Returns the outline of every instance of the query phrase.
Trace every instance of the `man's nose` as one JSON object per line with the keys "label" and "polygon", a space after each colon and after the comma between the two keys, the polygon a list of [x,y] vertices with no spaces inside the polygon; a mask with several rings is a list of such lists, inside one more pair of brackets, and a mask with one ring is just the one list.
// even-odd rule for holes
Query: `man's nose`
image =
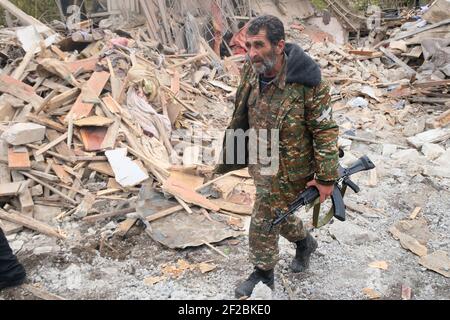
{"label": "man's nose", "polygon": [[258,55],[258,51],[256,50],[252,47],[253,48],[250,48],[248,52],[249,56],[252,60]]}

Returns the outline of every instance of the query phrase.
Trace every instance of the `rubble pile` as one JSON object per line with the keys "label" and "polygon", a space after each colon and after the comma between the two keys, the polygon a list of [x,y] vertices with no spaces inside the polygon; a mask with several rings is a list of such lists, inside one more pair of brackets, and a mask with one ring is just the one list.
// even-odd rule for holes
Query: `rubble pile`
{"label": "rubble pile", "polygon": [[[111,17],[94,26],[91,20],[65,26],[54,24],[47,26],[27,15],[8,1],[2,0],[0,4],[26,26],[0,29],[0,225],[7,235],[12,235],[26,228],[63,241],[72,236],[71,222],[98,227],[102,243],[116,235],[125,236],[134,225],[142,225],[153,240],[173,249],[205,245],[225,257],[212,243],[243,234],[246,217],[251,215],[255,188],[246,169],[215,177],[211,174],[222,143],[220,133],[225,129],[232,111],[241,66],[245,60],[244,48],[234,49],[223,35],[230,31],[237,37],[241,31],[236,19],[252,12],[245,0],[236,9],[226,0],[223,7],[211,6],[212,31],[209,41],[198,32],[199,23],[189,14],[184,15],[188,1],[167,7],[164,1],[139,1],[143,11],[143,20],[130,27]],[[347,165],[376,145],[377,154],[371,157],[378,166],[367,178],[367,185],[375,188],[387,169],[397,172],[394,177],[403,183],[428,179],[437,189],[450,190],[450,93],[450,11],[441,10],[449,1],[438,0],[420,11],[406,10],[395,22],[383,27],[383,35],[370,34],[370,39],[379,39],[368,46],[364,38],[339,46],[325,32],[318,35],[314,28],[298,19],[286,26],[288,41],[296,42],[321,65],[323,78],[330,83],[334,115],[340,127],[339,145],[346,151],[342,164]],[[393,228],[389,231],[406,247],[421,257],[421,264],[448,273],[438,260],[442,252],[428,254],[425,241],[404,240],[406,231]],[[350,211],[379,217],[381,211],[355,199],[345,203]],[[191,6],[205,10],[202,1],[189,1]],[[421,208],[413,208],[414,220]],[[235,19],[222,19],[229,12]],[[205,155],[209,155],[210,163],[205,163]]]}
{"label": "rubble pile", "polygon": [[[137,205],[145,202],[138,213],[145,215],[127,219],[118,225],[116,233],[124,235],[139,219],[153,221],[176,212],[185,211],[194,214],[192,206],[220,212],[238,229],[233,212],[248,214],[250,202],[231,203],[220,197],[214,202],[195,192],[212,184],[203,185],[205,175],[211,175],[213,164],[205,165],[200,156],[207,152],[213,157],[220,148],[220,142],[215,134],[213,121],[221,120],[226,125],[230,102],[239,79],[239,70],[233,59],[220,60],[206,43],[200,44],[200,53],[160,53],[157,45],[143,35],[144,27],[132,30],[124,37],[107,29],[85,27],[69,34],[49,32],[50,36],[37,32],[39,26],[32,25],[16,29],[2,29],[2,71],[0,77],[1,149],[1,221],[7,235],[16,232],[21,226],[63,239],[66,231],[54,228],[60,222],[75,219],[93,222],[134,213]],[[52,217],[50,225],[43,223],[35,213],[35,206],[60,208],[60,213]],[[159,190],[161,206],[156,206],[147,197],[154,196],[154,190]],[[145,184],[151,186],[149,191],[138,198],[140,187]],[[213,242],[236,233],[228,231],[222,238],[217,230]],[[230,178],[242,176],[239,181],[249,177],[244,171]],[[198,245],[203,245],[206,235]]]}

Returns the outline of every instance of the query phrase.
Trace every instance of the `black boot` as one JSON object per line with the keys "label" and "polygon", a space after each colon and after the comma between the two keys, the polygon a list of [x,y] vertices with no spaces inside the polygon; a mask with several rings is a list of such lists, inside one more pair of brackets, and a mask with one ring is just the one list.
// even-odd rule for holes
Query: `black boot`
{"label": "black boot", "polygon": [[297,247],[296,250],[296,254],[291,264],[291,269],[295,272],[302,272],[306,270],[309,266],[310,257],[312,253],[316,250],[318,246],[317,242],[312,235],[308,233],[306,238],[296,242]]}
{"label": "black boot", "polygon": [[5,288],[12,287],[20,285],[25,282],[26,277],[26,273],[22,265],[18,261],[16,257],[13,253],[2,230],[0,229],[0,290]]}
{"label": "black boot", "polygon": [[261,281],[266,285],[273,290],[274,288],[274,269],[265,271],[255,267],[255,269],[248,279],[242,283],[236,288],[235,293],[235,298],[240,298],[245,296],[250,297],[252,293],[255,286]]}

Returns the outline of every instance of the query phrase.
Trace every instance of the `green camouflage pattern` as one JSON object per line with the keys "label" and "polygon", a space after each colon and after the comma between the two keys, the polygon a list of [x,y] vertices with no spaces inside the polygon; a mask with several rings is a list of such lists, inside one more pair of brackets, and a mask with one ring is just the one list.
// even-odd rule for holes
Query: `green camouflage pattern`
{"label": "green camouflage pattern", "polygon": [[272,222],[275,216],[275,208],[286,210],[289,203],[293,201],[298,194],[306,187],[306,183],[313,177],[298,180],[295,184],[287,182],[283,176],[273,187],[275,192],[270,192],[266,185],[256,185],[256,197],[251,219],[249,233],[249,257],[252,264],[263,270],[272,270],[278,262],[279,256],[278,242],[279,234],[291,242],[295,242],[304,239],[307,235],[307,231],[301,219],[294,215],[290,215],[287,220],[277,225],[269,233],[267,229]]}
{"label": "green camouflage pattern", "polygon": [[[258,77],[253,71],[249,63],[244,66],[242,78],[236,94],[235,109],[228,129],[241,129],[245,131],[250,128],[249,114],[254,110],[256,114],[269,117],[264,124],[264,119],[253,121],[254,129],[280,129],[280,152],[279,156],[280,166],[279,174],[287,176],[289,181],[294,181],[299,178],[315,173],[316,179],[323,184],[331,184],[338,178],[338,148],[337,143],[338,127],[332,117],[332,109],[330,103],[329,87],[324,81],[318,86],[310,88],[296,83],[286,83],[284,66],[277,79],[260,94]],[[248,162],[244,164],[220,164],[215,168],[215,173],[224,173],[243,168],[248,166]],[[226,149],[222,148],[222,159],[226,158]],[[237,146],[235,146],[235,158],[237,151]],[[278,174],[273,178],[279,178]]]}
{"label": "green camouflage pattern", "polygon": [[[221,164],[216,167],[215,173],[223,173],[249,166],[249,172],[256,182],[256,198],[252,216],[249,235],[250,259],[253,264],[264,270],[273,269],[278,261],[278,240],[280,234],[291,242],[295,242],[305,238],[307,233],[302,221],[294,215],[268,232],[267,225],[276,217],[275,208],[286,210],[288,205],[306,187],[306,183],[315,177],[322,184],[333,184],[338,177],[338,127],[333,119],[330,101],[329,87],[324,81],[316,87],[309,87],[296,83],[286,83],[286,75],[285,64],[277,77],[260,93],[258,76],[254,72],[248,62],[244,67],[241,83],[237,91],[234,113],[228,129],[279,129],[279,170],[274,176],[264,176],[260,175],[261,164]],[[223,147],[222,157],[226,156],[226,151]]]}

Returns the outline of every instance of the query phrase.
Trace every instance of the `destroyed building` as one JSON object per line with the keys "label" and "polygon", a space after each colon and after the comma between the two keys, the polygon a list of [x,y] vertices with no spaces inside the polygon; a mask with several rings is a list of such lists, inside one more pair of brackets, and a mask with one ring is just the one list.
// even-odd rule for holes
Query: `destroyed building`
{"label": "destroyed building", "polygon": [[[289,242],[281,242],[282,278],[273,299],[449,299],[450,187],[450,1],[438,0],[415,7],[415,1],[379,1],[379,6],[355,7],[350,1],[266,0],[166,0],[88,1],[58,1],[54,16],[33,16],[11,1],[0,0],[3,25],[0,32],[0,224],[13,248],[29,269],[31,282],[23,288],[0,294],[0,299],[185,299],[232,299],[232,286],[247,268],[247,233],[256,189],[246,169],[215,177],[212,172],[222,145],[223,133],[233,112],[233,103],[245,57],[245,23],[259,14],[274,14],[284,22],[288,41],[298,43],[321,67],[322,75],[331,85],[333,115],[340,126],[339,144],[344,150],[343,167],[367,153],[377,168],[354,178],[364,189],[358,194],[348,191],[345,200],[348,218],[311,231],[321,244],[316,263],[317,270],[300,280],[288,272],[286,258],[294,250]],[[341,280],[334,280],[332,273],[341,267]],[[351,269],[362,269],[363,276],[352,275]],[[311,214],[299,212],[309,222]]]}

